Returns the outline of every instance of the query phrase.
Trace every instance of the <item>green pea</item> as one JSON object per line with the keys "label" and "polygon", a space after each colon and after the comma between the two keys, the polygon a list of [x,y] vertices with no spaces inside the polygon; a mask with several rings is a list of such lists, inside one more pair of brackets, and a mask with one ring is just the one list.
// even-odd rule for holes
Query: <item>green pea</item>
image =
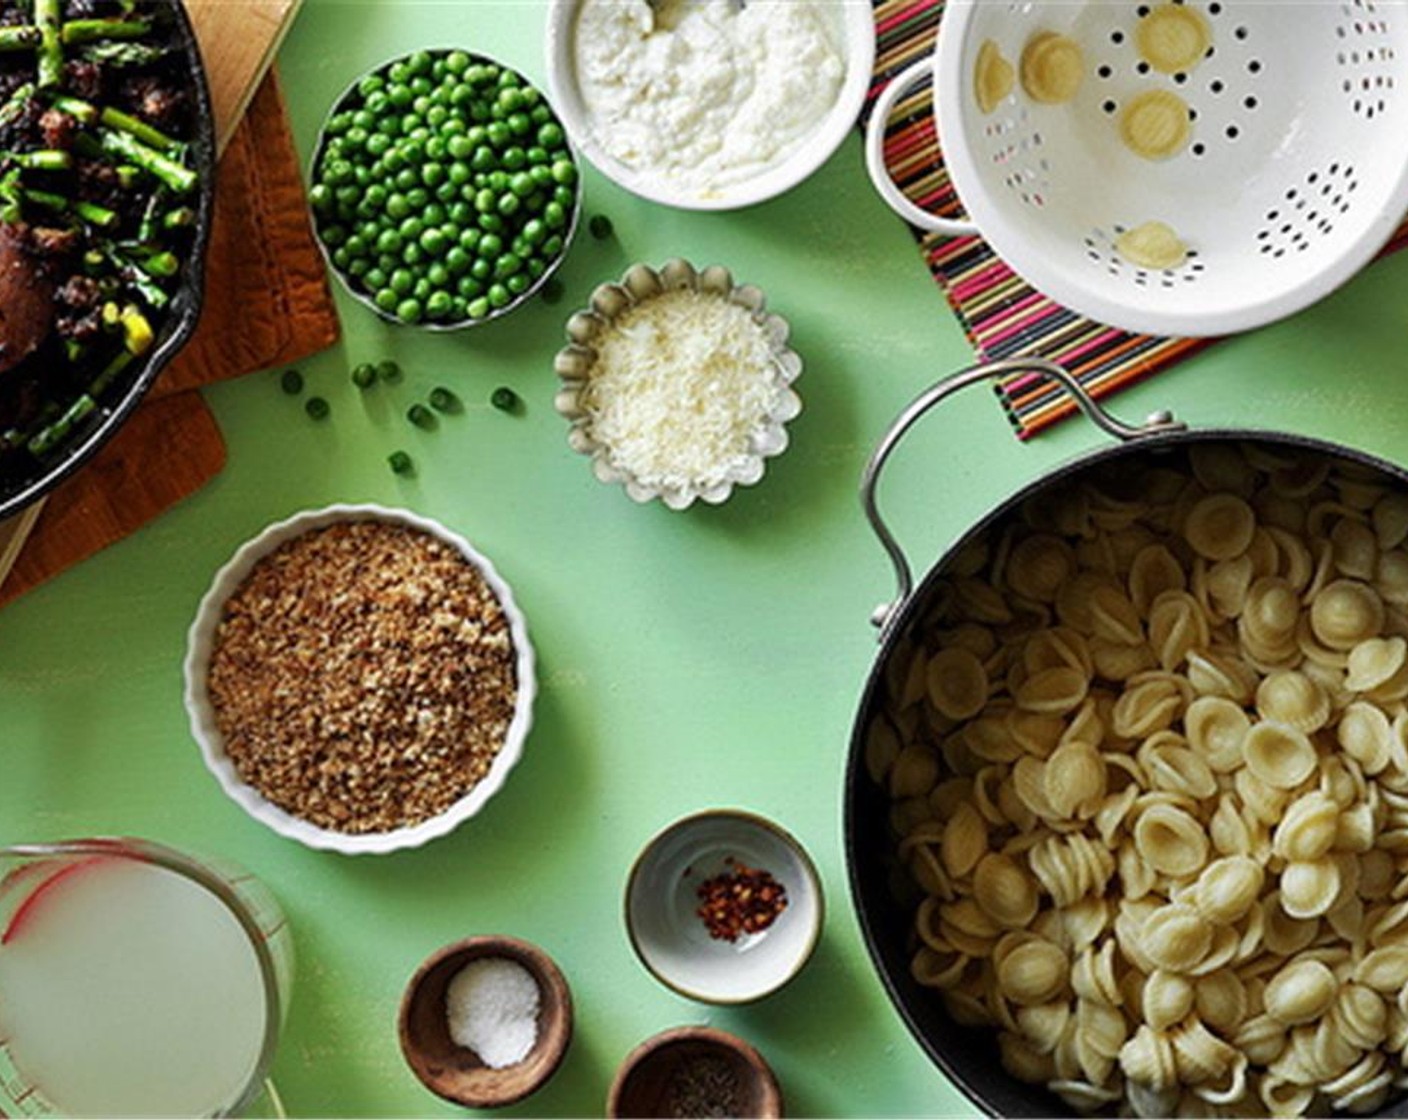
{"label": "green pea", "polygon": [[516,194],[506,193],[498,197],[496,205],[497,212],[506,216],[516,213],[522,207],[522,200]]}
{"label": "green pea", "polygon": [[447,286],[450,279],[449,272],[445,265],[440,263],[434,263],[427,272],[426,278],[433,288],[442,288]]}
{"label": "green pea", "polygon": [[480,212],[487,212],[493,210],[497,203],[497,198],[494,192],[491,188],[485,187],[476,193],[474,201],[475,208]]}
{"label": "green pea", "polygon": [[500,90],[495,102],[495,107],[505,116],[515,113],[522,108],[524,103],[521,91],[515,88],[509,87]]}
{"label": "green pea", "polygon": [[537,245],[546,238],[547,228],[543,221],[535,218],[525,223],[522,230],[522,236],[530,245]]}
{"label": "green pea", "polygon": [[421,166],[421,181],[428,187],[433,188],[444,182],[446,177],[446,170],[442,164],[432,162]]}
{"label": "green pea", "polygon": [[423,314],[423,308],[421,302],[414,298],[405,298],[398,303],[395,314],[402,322],[413,324],[421,321]]}
{"label": "green pea", "polygon": [[411,298],[423,304],[427,301],[433,290],[429,277],[421,276],[417,280],[412,290]]}
{"label": "green pea", "polygon": [[501,234],[504,228],[504,219],[496,212],[491,212],[478,215],[476,223],[481,230],[486,233]]}
{"label": "green pea", "polygon": [[437,386],[431,390],[428,399],[432,408],[441,413],[451,413],[460,411],[461,403],[458,397],[450,390],[442,386]]}
{"label": "green pea", "polygon": [[370,363],[360,363],[351,370],[351,379],[357,387],[364,390],[371,387],[376,381],[376,370],[374,365]]}
{"label": "green pea", "polygon": [[498,164],[498,158],[491,146],[487,143],[476,147],[470,159],[470,166],[473,171],[487,172],[494,169]]}
{"label": "green pea", "polygon": [[487,295],[490,305],[497,309],[507,306],[512,300],[512,295],[504,284],[497,283],[490,285]]}
{"label": "green pea", "polygon": [[493,264],[491,260],[484,257],[481,257],[475,260],[470,270],[470,276],[475,279],[481,281],[487,280],[492,276],[493,268]]}
{"label": "green pea", "polygon": [[562,185],[569,185],[575,182],[577,175],[577,170],[575,166],[570,160],[558,159],[551,165],[553,180]]}
{"label": "green pea", "polygon": [[567,223],[567,210],[561,204],[554,200],[547,203],[543,209],[543,220],[550,228],[560,228]]}
{"label": "green pea", "polygon": [[333,202],[333,195],[330,187],[323,183],[318,183],[309,190],[309,198],[310,204],[317,213],[325,214],[330,210]]}
{"label": "green pea", "polygon": [[499,257],[495,263],[493,275],[499,280],[519,272],[523,265],[522,259],[510,251]]}
{"label": "green pea", "polygon": [[377,375],[379,379],[388,383],[395,383],[401,381],[402,373],[400,366],[393,360],[384,360],[377,364]]}
{"label": "green pea", "polygon": [[445,57],[444,62],[447,73],[454,75],[463,75],[470,65],[472,60],[466,52],[455,50]]}
{"label": "green pea", "polygon": [[374,301],[377,308],[388,314],[394,314],[396,308],[401,297],[390,287],[384,287],[375,292]]}
{"label": "green pea", "polygon": [[364,77],[358,84],[357,90],[362,96],[367,98],[385,88],[385,79],[375,74]]}
{"label": "green pea", "polygon": [[527,113],[519,112],[511,115],[507,121],[511,133],[515,136],[524,136],[532,132],[533,122]]}
{"label": "green pea", "polygon": [[436,427],[436,422],[434,414],[422,404],[415,403],[407,411],[406,416],[409,422],[416,426],[427,430]]}
{"label": "green pea", "polygon": [[528,163],[528,157],[523,148],[516,146],[511,146],[504,151],[501,161],[503,166],[510,171],[520,170]]}
{"label": "green pea", "polygon": [[541,125],[536,134],[539,144],[546,148],[552,148],[560,146],[565,141],[565,135],[560,125],[555,122],[551,122]]}
{"label": "green pea", "polygon": [[486,289],[481,281],[469,276],[465,276],[460,279],[456,286],[456,291],[460,297],[470,300],[482,295]]}
{"label": "green pea", "polygon": [[280,379],[280,384],[283,391],[290,395],[299,395],[304,389],[304,378],[298,369],[290,369],[283,372]]}
{"label": "green pea", "polygon": [[560,235],[554,235],[546,240],[542,246],[542,253],[546,258],[550,259],[555,257],[561,253],[564,246],[564,238]]}
{"label": "green pea", "polygon": [[456,245],[447,252],[445,259],[445,267],[452,276],[461,276],[468,272],[473,260],[464,249]]}
{"label": "green pea", "polygon": [[388,463],[392,472],[403,477],[414,473],[414,464],[411,458],[406,452],[399,450],[388,455]]}
{"label": "green pea", "polygon": [[388,279],[385,270],[377,266],[368,270],[362,278],[364,283],[368,289],[375,291],[385,287]]}
{"label": "green pea", "polygon": [[443,290],[435,290],[426,301],[426,316],[433,320],[439,320],[448,317],[452,310],[452,298],[449,293]]}
{"label": "green pea", "polygon": [[509,387],[499,387],[492,392],[490,400],[493,407],[503,412],[511,412],[516,410],[520,402],[520,397]]}
{"label": "green pea", "polygon": [[305,410],[308,416],[317,421],[325,420],[330,414],[330,406],[324,398],[314,396],[305,401]]}
{"label": "green pea", "polygon": [[424,208],[429,203],[430,197],[427,191],[421,187],[417,187],[407,191],[407,200],[414,210],[419,210]]}
{"label": "green pea", "polygon": [[505,286],[512,295],[516,296],[524,293],[531,283],[530,276],[520,270],[507,278],[504,282]]}
{"label": "green pea", "polygon": [[457,161],[470,159],[475,150],[475,145],[466,136],[456,135],[451,138],[446,145],[449,156]]}
{"label": "green pea", "polygon": [[378,237],[376,244],[377,250],[382,253],[395,254],[401,251],[403,245],[402,236],[394,229],[384,229]]}
{"label": "green pea", "polygon": [[461,248],[468,252],[473,252],[479,244],[482,236],[479,230],[474,228],[467,228],[462,231],[459,237],[459,244]]}
{"label": "green pea", "polygon": [[389,280],[389,286],[393,292],[401,296],[409,294],[414,285],[415,279],[413,274],[408,268],[399,268],[392,273]]}
{"label": "green pea", "polygon": [[510,141],[512,134],[506,124],[500,121],[494,121],[487,125],[486,131],[489,143],[496,148],[505,147]]}
{"label": "green pea", "polygon": [[493,233],[486,233],[481,238],[479,244],[479,254],[481,258],[495,258],[503,252],[503,242],[501,237]]}
{"label": "green pea", "polygon": [[599,240],[604,240],[610,237],[614,231],[614,226],[610,219],[604,215],[599,214],[592,216],[588,224],[589,231],[593,237]]}
{"label": "green pea", "polygon": [[481,296],[473,299],[469,302],[467,309],[469,317],[475,319],[485,318],[489,314],[490,306],[487,297]]}
{"label": "green pea", "polygon": [[404,193],[394,192],[389,195],[386,205],[386,212],[389,217],[396,220],[403,220],[411,214],[411,207]]}

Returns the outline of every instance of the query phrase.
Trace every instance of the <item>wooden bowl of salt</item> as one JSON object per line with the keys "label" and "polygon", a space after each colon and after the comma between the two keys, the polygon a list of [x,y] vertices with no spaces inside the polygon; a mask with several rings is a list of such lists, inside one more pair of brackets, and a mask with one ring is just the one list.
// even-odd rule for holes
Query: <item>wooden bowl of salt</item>
{"label": "wooden bowl of salt", "polygon": [[573,1025],[572,1001],[567,982],[551,958],[541,948],[510,936],[477,936],[443,947],[424,962],[408,984],[400,1006],[399,1035],[404,1058],[421,1083],[443,1099],[471,1108],[495,1108],[520,1101],[546,1083],[560,1066],[571,1038]]}

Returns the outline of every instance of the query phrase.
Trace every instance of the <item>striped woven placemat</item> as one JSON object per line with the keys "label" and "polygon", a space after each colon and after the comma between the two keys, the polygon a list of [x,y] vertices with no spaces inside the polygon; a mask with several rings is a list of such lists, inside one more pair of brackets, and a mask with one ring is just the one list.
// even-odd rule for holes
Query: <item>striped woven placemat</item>
{"label": "striped woven placemat", "polygon": [[[1173,366],[1217,340],[1154,337],[1127,333],[1086,319],[1045,296],[1021,279],[978,237],[949,238],[913,230],[928,267],[945,292],[980,360],[987,361],[1017,356],[1039,356],[1062,363],[1098,399]],[[925,82],[898,103],[886,131],[885,158],[895,182],[918,205],[942,216],[959,216],[963,212],[945,169],[930,109],[930,88]],[[871,99],[900,71],[932,50],[945,0],[873,0],[877,32],[877,57]],[[1020,439],[1026,439],[1076,411],[1067,393],[1038,375],[1017,375],[1001,381],[995,388]],[[1384,253],[1408,246],[1407,220]]]}

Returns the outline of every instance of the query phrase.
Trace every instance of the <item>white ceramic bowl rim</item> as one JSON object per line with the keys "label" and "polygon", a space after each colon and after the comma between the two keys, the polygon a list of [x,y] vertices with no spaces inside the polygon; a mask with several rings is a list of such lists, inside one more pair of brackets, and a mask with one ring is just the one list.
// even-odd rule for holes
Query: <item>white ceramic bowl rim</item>
{"label": "white ceramic bowl rim", "polygon": [[604,150],[595,139],[576,81],[572,53],[576,14],[580,0],[550,0],[545,37],[548,85],[552,103],[579,151],[608,178],[638,196],[665,205],[687,210],[716,211],[739,209],[777,197],[804,181],[828,160],[854,128],[870,89],[876,48],[873,10],[868,0],[824,0],[828,5],[842,8],[847,70],[842,87],[829,114],[788,159],[756,176],[722,188],[707,196],[674,188],[645,173],[627,167]]}
{"label": "white ceramic bowl rim", "polygon": [[[302,512],[270,525],[243,545],[215,575],[200,604],[188,634],[187,654],[184,663],[185,701],[191,730],[206,765],[226,794],[256,820],[285,837],[312,848],[348,854],[382,854],[419,846],[445,835],[476,814],[501,787],[520,758],[531,723],[536,690],[535,657],[524,618],[508,586],[491,562],[464,538],[438,522],[405,510],[370,504],[339,504]],[[514,711],[504,742],[484,778],[445,811],[418,824],[383,833],[351,834],[321,828],[273,804],[240,778],[224,749],[206,689],[206,679],[216,631],[224,605],[259,560],[290,540],[308,532],[343,521],[383,521],[420,530],[454,547],[477,569],[497,597],[507,619],[516,655],[517,692]]]}

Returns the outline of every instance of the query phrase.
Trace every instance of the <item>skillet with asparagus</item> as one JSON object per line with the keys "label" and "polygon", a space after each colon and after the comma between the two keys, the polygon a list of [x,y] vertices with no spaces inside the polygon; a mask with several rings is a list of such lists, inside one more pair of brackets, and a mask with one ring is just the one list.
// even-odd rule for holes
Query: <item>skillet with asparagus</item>
{"label": "skillet with asparagus", "polygon": [[50,458],[152,348],[183,279],[197,220],[198,175],[189,142],[197,106],[189,88],[189,62],[176,36],[169,0],[0,0],[0,476],[16,461]]}

